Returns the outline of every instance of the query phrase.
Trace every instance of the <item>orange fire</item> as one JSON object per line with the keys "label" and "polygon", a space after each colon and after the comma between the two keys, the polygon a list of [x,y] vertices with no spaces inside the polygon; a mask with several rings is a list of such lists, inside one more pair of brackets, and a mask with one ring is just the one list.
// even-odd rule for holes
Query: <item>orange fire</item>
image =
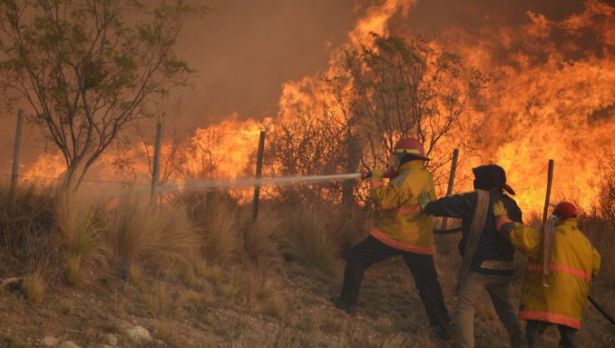
{"label": "orange fire", "polygon": [[[615,7],[598,0],[586,0],[584,12],[559,21],[554,21],[539,13],[528,12],[525,26],[485,30],[478,36],[473,36],[460,29],[451,30],[430,43],[434,49],[445,48],[459,54],[467,66],[477,67],[490,78],[483,93],[480,108],[466,113],[463,120],[465,133],[449,135],[451,139],[462,137],[470,139],[472,147],[461,151],[456,192],[470,189],[471,168],[480,164],[498,163],[507,170],[509,183],[516,189],[518,201],[523,209],[537,211],[543,207],[548,159],[555,159],[555,176],[552,200],[570,199],[587,209],[593,207],[601,177],[600,167],[613,158],[615,123],[615,62],[613,55],[615,44]],[[394,15],[407,16],[415,0],[388,0],[368,9],[348,35],[347,43],[333,52],[328,71],[283,84],[278,116],[263,122],[253,120],[241,121],[233,118],[204,129],[197,129],[192,137],[181,144],[175,172],[170,180],[193,178],[235,179],[253,174],[254,155],[262,127],[273,129],[280,124],[306,121],[297,117],[298,110],[313,114],[328,96],[323,93],[322,77],[335,75],[343,50],[370,42],[370,32],[388,36]],[[51,176],[60,173],[48,163],[62,159],[43,155],[27,175]],[[333,110],[328,119],[310,118],[310,127],[319,127],[326,121],[327,127],[344,122],[344,116]],[[581,32],[593,32],[598,44],[586,51],[580,38]],[[147,165],[136,169],[141,177],[147,177]],[[164,153],[170,154],[173,145],[166,143]],[[443,151],[452,151],[451,146],[443,146]]]}

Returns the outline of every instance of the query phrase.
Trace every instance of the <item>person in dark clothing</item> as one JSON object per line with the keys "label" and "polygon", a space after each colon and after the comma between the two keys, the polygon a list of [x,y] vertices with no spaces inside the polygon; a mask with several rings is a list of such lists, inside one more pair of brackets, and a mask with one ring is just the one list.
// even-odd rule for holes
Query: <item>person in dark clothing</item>
{"label": "person in dark clothing", "polygon": [[[497,165],[487,165],[473,169],[475,191],[431,201],[423,194],[421,205],[425,213],[436,216],[462,219],[462,236],[459,246],[459,251],[469,265],[468,271],[459,282],[457,289],[457,300],[454,313],[455,322],[462,347],[474,347],[474,308],[484,288],[487,291],[499,317],[510,337],[512,346],[524,346],[523,334],[517,319],[516,311],[512,303],[509,287],[514,271],[514,249],[510,242],[501,236],[496,229],[494,216],[492,212],[493,206],[497,201],[502,201],[509,212],[512,221],[522,222],[522,212],[514,200],[507,195],[515,192],[506,183],[505,171]],[[477,235],[478,241],[473,255],[467,256],[466,250],[479,197],[478,190],[487,191],[488,195],[488,202],[483,208],[487,209],[482,229]]]}

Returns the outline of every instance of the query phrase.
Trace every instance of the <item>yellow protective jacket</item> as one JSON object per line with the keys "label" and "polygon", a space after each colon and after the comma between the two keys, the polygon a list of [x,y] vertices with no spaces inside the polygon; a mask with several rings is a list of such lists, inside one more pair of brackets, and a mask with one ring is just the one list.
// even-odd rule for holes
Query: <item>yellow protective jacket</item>
{"label": "yellow protective jacket", "polygon": [[507,224],[504,228],[509,230],[511,242],[515,248],[528,256],[525,279],[522,291],[519,318],[526,320],[537,320],[578,329],[581,325],[581,320],[591,281],[599,272],[600,264],[600,256],[582,232],[578,229],[576,218],[564,220],[556,226],[552,252],[548,264],[550,273],[546,277],[544,282],[547,286],[543,285],[542,269],[543,261],[543,238],[539,230],[516,223]]}
{"label": "yellow protective jacket", "polygon": [[392,247],[413,253],[433,255],[433,222],[432,217],[422,212],[418,203],[418,196],[425,191],[430,193],[432,199],[436,198],[432,174],[427,171],[422,160],[414,160],[400,166],[398,175],[386,185],[381,177],[372,177],[371,182],[372,186],[371,195],[376,202],[380,210],[380,215],[371,234],[375,238]]}

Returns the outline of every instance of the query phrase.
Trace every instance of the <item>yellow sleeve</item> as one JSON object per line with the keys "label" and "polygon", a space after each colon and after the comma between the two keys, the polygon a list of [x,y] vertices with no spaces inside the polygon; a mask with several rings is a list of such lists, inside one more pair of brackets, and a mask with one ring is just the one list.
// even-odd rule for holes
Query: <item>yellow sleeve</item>
{"label": "yellow sleeve", "polygon": [[592,248],[593,264],[592,276],[595,277],[598,275],[601,267],[601,256],[598,251],[594,248]]}
{"label": "yellow sleeve", "polygon": [[395,209],[401,207],[413,194],[408,190],[401,190],[403,189],[392,181],[385,185],[374,185],[374,181],[372,184],[371,197],[377,202],[379,207],[384,210]]}
{"label": "yellow sleeve", "polygon": [[540,230],[524,225],[520,223],[515,223],[515,226],[510,235],[510,240],[512,245],[518,250],[530,258],[535,259],[540,257],[542,240],[542,236]]}

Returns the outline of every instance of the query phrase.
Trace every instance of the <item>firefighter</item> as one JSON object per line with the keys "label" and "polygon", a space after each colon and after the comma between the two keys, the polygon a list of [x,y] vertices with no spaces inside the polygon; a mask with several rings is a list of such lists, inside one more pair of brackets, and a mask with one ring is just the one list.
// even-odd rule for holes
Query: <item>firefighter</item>
{"label": "firefighter", "polygon": [[522,222],[522,213],[516,202],[507,194],[514,195],[514,191],[506,182],[505,172],[499,165],[485,165],[473,169],[475,190],[468,193],[446,197],[433,201],[427,193],[421,194],[420,204],[426,214],[437,216],[462,219],[462,237],[459,244],[459,251],[463,258],[457,278],[456,299],[454,319],[457,330],[459,345],[463,347],[474,347],[474,311],[482,292],[486,290],[500,320],[506,329],[513,347],[524,346],[523,332],[517,319],[516,309],[513,303],[510,288],[514,271],[514,249],[510,242],[497,233],[494,216],[490,213],[496,201],[501,201],[509,209],[512,220]]}
{"label": "firefighter", "polygon": [[432,175],[425,167],[425,161],[430,160],[425,156],[422,144],[414,138],[402,138],[395,144],[390,166],[396,174],[390,175],[390,181],[385,185],[383,170],[374,170],[370,172],[371,195],[380,210],[380,215],[373,229],[368,237],[345,253],[346,264],[342,289],[340,298],[335,300],[337,307],[343,309],[351,314],[355,313],[364,272],[373,264],[395,256],[402,256],[413,277],[431,326],[441,339],[449,339],[448,325],[450,320],[445,305],[433,258],[434,246],[432,227],[432,218],[423,213],[418,204],[418,195],[425,190],[435,198],[434,185]]}
{"label": "firefighter", "polygon": [[[530,348],[537,346],[539,336],[550,325],[557,325],[561,338],[560,344],[564,347],[578,347],[575,333],[581,326],[581,320],[591,281],[598,273],[600,266],[600,255],[577,226],[577,210],[574,204],[563,200],[555,206],[551,219],[545,225],[543,230],[536,229],[513,222],[507,217],[509,212],[503,204],[499,203],[494,207],[497,228],[503,237],[510,240],[516,249],[525,254],[528,258],[521,298],[519,317],[527,321],[526,334],[527,343]],[[547,231],[554,228],[552,247],[548,252],[548,262],[543,263],[545,253],[542,230]]]}

